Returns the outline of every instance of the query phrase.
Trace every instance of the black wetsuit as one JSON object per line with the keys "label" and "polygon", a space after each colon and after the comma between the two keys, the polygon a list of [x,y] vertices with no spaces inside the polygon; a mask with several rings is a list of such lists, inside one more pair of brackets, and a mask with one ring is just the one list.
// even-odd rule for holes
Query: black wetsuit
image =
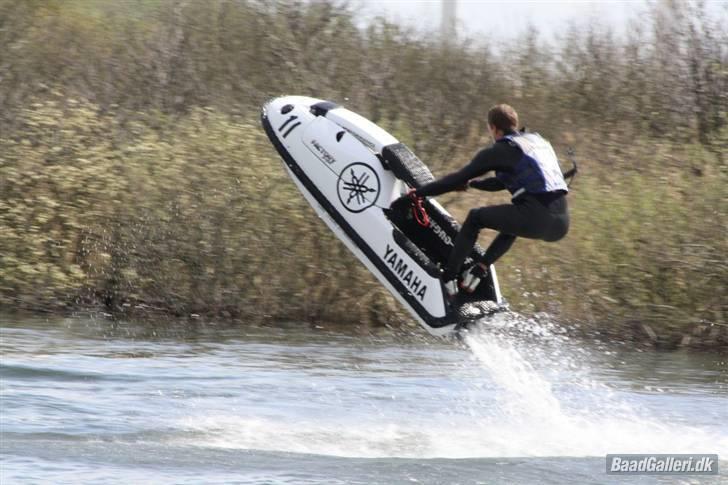
{"label": "black wetsuit", "polygon": [[[564,237],[568,231],[569,221],[567,205],[564,190],[539,194],[524,193],[508,204],[490,206],[471,209],[456,239],[443,278],[447,281],[456,277],[464,261],[470,253],[482,228],[488,228],[500,232],[487,249],[482,264],[491,265],[508,251],[517,237],[521,237],[551,241],[556,241]],[[418,196],[435,196],[458,189],[473,179],[491,171],[513,172],[523,153],[520,148],[503,139],[477,153],[470,163],[460,170],[423,186],[415,191]],[[483,190],[492,191],[505,190],[505,185],[494,177],[472,182],[471,186]]]}

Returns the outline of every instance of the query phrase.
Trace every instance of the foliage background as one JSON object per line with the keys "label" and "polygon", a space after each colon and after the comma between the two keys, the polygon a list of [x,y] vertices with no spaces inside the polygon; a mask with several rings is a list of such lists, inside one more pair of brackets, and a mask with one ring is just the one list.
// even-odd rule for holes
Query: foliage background
{"label": "foliage background", "polygon": [[[379,18],[362,27],[350,7],[337,2],[129,0],[118,2],[95,0],[0,0],[0,245],[0,305],[8,310],[63,311],[102,307],[111,314],[158,312],[250,321],[287,319],[378,324],[412,323],[410,318],[315,217],[286,175],[258,123],[259,109],[270,96],[299,93],[334,100],[382,125],[407,144],[440,176],[463,164],[486,142],[484,113],[498,101],[514,105],[527,125],[548,137],[562,156],[571,145],[582,169],[569,198],[573,224],[568,238],[556,245],[520,240],[498,266],[501,284],[514,309],[524,312],[548,311],[579,330],[668,346],[728,346],[728,189],[728,23],[707,15],[701,3],[666,1],[648,4],[623,37],[596,23],[575,25],[549,43],[532,27],[511,43],[466,39],[443,41],[432,34],[416,32]],[[469,192],[440,199],[461,219],[469,207],[505,198]],[[484,230],[482,244],[493,235]]]}

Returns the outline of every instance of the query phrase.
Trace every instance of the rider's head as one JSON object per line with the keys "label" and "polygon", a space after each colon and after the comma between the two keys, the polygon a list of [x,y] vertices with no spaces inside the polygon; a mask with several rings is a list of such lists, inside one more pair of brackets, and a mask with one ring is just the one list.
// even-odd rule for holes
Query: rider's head
{"label": "rider's head", "polygon": [[509,105],[505,104],[499,104],[492,107],[488,113],[488,122],[489,130],[494,139],[496,140],[507,134],[517,131],[519,121],[517,112]]}

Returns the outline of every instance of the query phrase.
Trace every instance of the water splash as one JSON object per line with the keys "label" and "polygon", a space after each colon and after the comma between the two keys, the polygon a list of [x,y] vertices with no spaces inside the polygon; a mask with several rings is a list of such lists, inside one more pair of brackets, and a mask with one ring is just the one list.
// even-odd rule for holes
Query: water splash
{"label": "water splash", "polygon": [[505,314],[465,336],[464,341],[489,379],[498,386],[498,411],[483,417],[483,422],[510,436],[509,451],[520,456],[601,456],[607,453],[661,453],[696,452],[719,448],[725,452],[728,448],[728,438],[679,422],[665,422],[640,405],[626,401],[610,386],[594,378],[588,365],[592,350],[572,341],[546,314],[529,320],[514,314]]}

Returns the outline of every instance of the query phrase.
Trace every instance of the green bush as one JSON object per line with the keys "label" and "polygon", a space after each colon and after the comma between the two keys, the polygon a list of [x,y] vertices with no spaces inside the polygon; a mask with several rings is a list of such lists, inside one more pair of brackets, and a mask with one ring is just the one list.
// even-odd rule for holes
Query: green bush
{"label": "green bush", "polygon": [[[244,317],[321,319],[366,322],[376,317],[378,322],[398,319],[396,307],[367,273],[312,215],[258,126],[202,107],[174,120],[160,113],[141,113],[120,127],[117,113],[100,114],[91,104],[65,99],[70,108],[62,109],[58,101],[35,103],[22,113],[18,138],[0,140],[4,158],[0,171],[3,193],[0,222],[3,227],[0,302],[25,308],[64,306],[100,301],[113,311],[152,308],[183,315],[198,313]],[[339,291],[342,283],[350,279],[362,280],[363,285],[350,285],[348,293]],[[392,316],[372,314],[372,308],[389,311]]]}
{"label": "green bush", "polygon": [[[0,175],[0,302],[4,307],[59,310],[101,305],[112,313],[157,311],[178,315],[202,314],[237,319],[292,319],[382,323],[405,323],[411,320],[313,214],[284,171],[258,123],[259,108],[269,97],[284,93],[308,94],[338,101],[385,127],[409,145],[439,176],[464,163],[486,140],[483,115],[491,104],[502,101],[514,104],[527,124],[550,138],[560,154],[573,145],[581,168],[570,197],[572,228],[568,238],[555,245],[523,240],[498,264],[504,293],[517,310],[552,311],[583,329],[674,346],[693,343],[728,344],[724,295],[728,294],[727,239],[728,68],[720,47],[728,37],[727,25],[709,17],[699,4],[673,2],[651,5],[641,23],[622,38],[597,25],[576,26],[552,43],[544,42],[534,28],[498,53],[468,39],[446,44],[378,18],[362,29],[351,9],[331,2],[235,2],[0,0]],[[460,218],[470,208],[506,197],[469,193],[441,197]],[[493,235],[484,230],[481,240],[485,245]]]}

